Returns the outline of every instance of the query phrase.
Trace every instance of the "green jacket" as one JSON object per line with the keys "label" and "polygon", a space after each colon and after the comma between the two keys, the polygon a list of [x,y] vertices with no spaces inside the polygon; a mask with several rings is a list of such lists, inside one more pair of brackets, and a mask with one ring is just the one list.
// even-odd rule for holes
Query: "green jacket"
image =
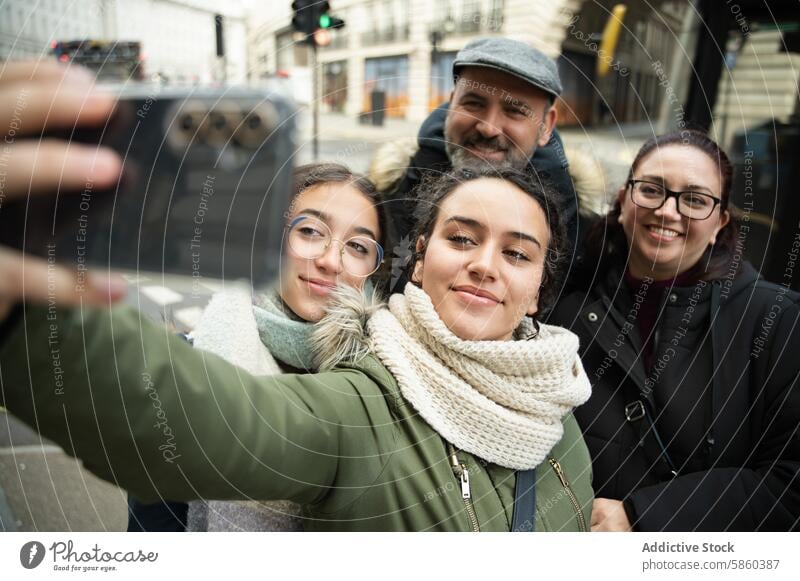
{"label": "green jacket", "polygon": [[[63,310],[28,308],[25,322],[12,327],[0,346],[1,404],[81,460],[90,471],[127,489],[143,501],[207,499],[288,499],[304,505],[305,530],[378,531],[432,530],[445,531],[509,531],[512,516],[515,472],[457,450],[457,468],[453,469],[447,443],[404,400],[392,375],[375,357],[367,356],[358,363],[320,374],[252,377],[219,357],[198,350],[131,309],[123,307],[110,310]],[[564,436],[537,470],[536,531],[588,530],[592,498],[590,457],[573,416],[564,418]],[[461,464],[469,471],[470,499],[462,499]]]}

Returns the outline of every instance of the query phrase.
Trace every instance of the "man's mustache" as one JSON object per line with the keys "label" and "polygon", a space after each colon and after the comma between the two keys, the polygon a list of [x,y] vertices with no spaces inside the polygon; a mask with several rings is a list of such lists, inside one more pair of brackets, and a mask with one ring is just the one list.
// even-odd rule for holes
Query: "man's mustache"
{"label": "man's mustache", "polygon": [[464,139],[462,143],[462,147],[468,147],[479,146],[488,149],[493,149],[497,151],[502,151],[504,152],[508,150],[507,144],[498,136],[487,139],[480,135],[472,135]]}

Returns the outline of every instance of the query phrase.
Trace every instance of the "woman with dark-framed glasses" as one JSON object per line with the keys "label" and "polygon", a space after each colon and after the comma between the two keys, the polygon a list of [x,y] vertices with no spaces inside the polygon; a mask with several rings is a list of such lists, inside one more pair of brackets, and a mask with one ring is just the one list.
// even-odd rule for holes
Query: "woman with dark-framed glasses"
{"label": "woman with dark-framed glasses", "polygon": [[800,524],[800,379],[800,315],[797,293],[760,279],[754,268],[741,257],[749,231],[747,214],[737,215],[730,202],[733,169],[725,153],[705,133],[683,130],[651,139],[639,151],[612,210],[590,229],[570,278],[570,286],[548,321],[568,327],[580,336],[583,362],[593,387],[591,400],[575,411],[593,459],[593,483],[596,493],[592,516],[592,530],[795,530]]}

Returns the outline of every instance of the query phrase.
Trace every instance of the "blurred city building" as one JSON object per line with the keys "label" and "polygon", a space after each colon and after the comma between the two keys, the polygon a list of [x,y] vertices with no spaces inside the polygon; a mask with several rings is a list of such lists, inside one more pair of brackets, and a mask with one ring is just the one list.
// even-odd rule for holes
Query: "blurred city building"
{"label": "blurred city building", "polygon": [[105,0],[76,0],[72,2],[64,2],[57,0],[44,0],[34,3],[23,0],[7,0],[0,4],[0,59],[34,59],[46,56],[49,52],[53,41],[87,38],[104,38],[106,29],[105,24]]}
{"label": "blurred city building", "polygon": [[37,2],[22,0],[6,0],[0,3],[0,59],[42,58],[47,56],[55,42],[88,40],[97,41],[136,41],[141,43],[142,68],[146,78],[156,78],[168,82],[210,82],[215,81],[244,82],[247,76],[247,54],[245,6],[240,0],[215,1],[211,0],[73,0],[66,2],[59,0],[41,0]]}
{"label": "blurred city building", "polygon": [[[595,78],[595,66],[602,31],[615,3],[609,0],[443,0],[432,3],[421,0],[334,0],[331,12],[347,21],[345,28],[332,31],[332,43],[319,51],[321,98],[324,108],[354,116],[369,110],[373,89],[385,93],[386,116],[422,121],[430,110],[448,99],[453,83],[451,68],[456,52],[475,37],[497,35],[524,40],[558,60],[565,90],[560,106],[564,125],[642,120],[659,107],[662,93],[652,63],[656,59],[668,66],[676,49],[683,15],[688,5],[685,1],[660,1],[632,4],[627,10],[615,60],[629,74],[621,75],[616,71],[602,79]],[[309,66],[305,46],[295,43],[289,1],[256,4],[250,18],[251,78],[301,74]]]}
{"label": "blurred city building", "polygon": [[[736,134],[773,120],[778,123],[789,123],[791,118],[800,114],[800,54],[788,51],[783,36],[789,30],[799,31],[800,27],[796,22],[790,24],[762,26],[756,31],[749,31],[746,37],[736,33],[728,42],[725,67],[720,79],[713,120],[713,130],[725,147],[730,147]],[[800,22],[800,9],[795,17]]]}
{"label": "blurred city building", "polygon": [[[659,131],[679,123],[690,82],[698,39],[703,25],[696,2],[677,0],[621,3],[614,0],[442,0],[432,4],[421,0],[333,0],[330,11],[347,22],[345,28],[331,31],[331,44],[319,50],[320,101],[324,112],[338,112],[353,118],[370,110],[372,90],[384,93],[387,117],[422,121],[431,109],[446,100],[453,85],[451,66],[456,52],[474,37],[493,35],[509,36],[531,43],[557,60],[565,90],[559,102],[559,126],[594,127],[644,122]],[[719,86],[718,98],[710,102],[720,139],[726,144],[736,130],[774,118],[785,118],[797,111],[798,55],[787,53],[780,45],[787,25],[761,26],[737,40],[734,33],[726,57],[727,68]],[[291,3],[287,0],[254,3],[248,19],[249,78],[285,77],[299,102],[311,101],[310,65],[307,47],[299,43],[291,27]],[[611,52],[603,41],[606,25],[620,4],[625,7],[618,36]],[[744,2],[719,5],[730,14],[731,23],[747,26],[743,16],[753,9]],[[606,60],[607,72],[598,71],[599,59]]]}
{"label": "blurred city building", "polygon": [[[619,2],[611,0],[596,0],[577,3],[566,24],[564,40],[557,60],[564,90],[559,104],[559,126],[595,126],[655,120],[665,96],[665,89],[660,85],[659,70],[670,70],[675,57],[681,54],[679,39],[684,15],[688,11],[689,3],[685,1],[634,2],[622,4],[626,9],[617,21],[621,23],[615,45],[604,44],[604,30],[608,21],[614,21],[613,10]],[[601,61],[605,63],[607,72],[599,72],[597,64]]]}

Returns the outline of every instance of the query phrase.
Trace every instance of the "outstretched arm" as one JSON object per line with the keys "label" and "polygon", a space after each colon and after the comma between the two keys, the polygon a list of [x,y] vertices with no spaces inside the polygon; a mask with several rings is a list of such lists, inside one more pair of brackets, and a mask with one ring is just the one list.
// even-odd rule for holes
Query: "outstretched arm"
{"label": "outstretched arm", "polygon": [[29,307],[21,320],[6,335],[0,348],[0,400],[9,410],[80,459],[93,473],[131,491],[139,500],[211,498],[290,499],[304,504],[319,501],[334,483],[339,459],[353,441],[367,442],[369,418],[353,414],[351,404],[359,399],[351,380],[358,372],[334,372],[316,375],[287,375],[256,378],[215,356],[192,348],[184,341],[130,308],[59,310]]}

